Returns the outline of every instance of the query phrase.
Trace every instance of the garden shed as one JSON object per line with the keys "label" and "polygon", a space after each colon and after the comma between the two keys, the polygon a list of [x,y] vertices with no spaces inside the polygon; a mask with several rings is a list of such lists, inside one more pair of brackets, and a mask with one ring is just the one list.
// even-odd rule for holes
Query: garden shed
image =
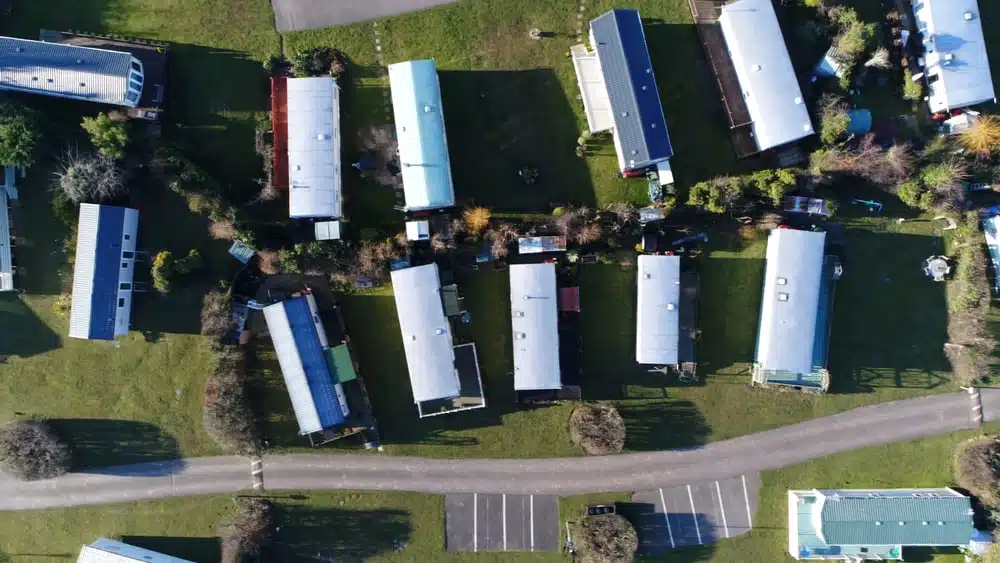
{"label": "garden shed", "polygon": [[784,41],[781,29],[771,0],[737,0],[723,6],[718,20],[751,122],[750,127],[758,152],[772,149],[812,135],[814,131],[804,99]]}
{"label": "garden shed", "polygon": [[69,337],[96,340],[112,340],[129,332],[136,257],[138,210],[128,208],[84,203],[80,205],[72,292]]}
{"label": "garden shed", "polygon": [[681,289],[680,256],[640,255],[638,259],[637,298],[636,361],[640,364],[651,364],[675,366],[679,364]]}
{"label": "garden shed", "polygon": [[612,133],[620,170],[638,170],[659,164],[663,171],[669,175],[669,159],[674,156],[639,12],[633,9],[614,9],[591,21],[589,37],[593,52],[583,44],[573,46],[570,50],[590,132],[597,133],[608,131]]}
{"label": "garden shed", "polygon": [[335,365],[327,361],[330,346],[313,294],[307,293],[262,308],[300,431],[300,435],[311,435],[342,425],[350,413],[347,399],[340,381],[335,376]]}
{"label": "garden shed", "polygon": [[144,76],[142,62],[127,52],[0,36],[0,59],[4,60],[0,71],[0,90],[15,91],[133,108],[138,106],[143,90]]}
{"label": "garden shed", "polygon": [[558,299],[555,263],[537,263],[533,264],[518,264],[510,266],[510,293],[515,391],[554,390],[561,388],[558,314]]}
{"label": "garden shed", "polygon": [[443,113],[440,85],[434,59],[408,61],[389,65],[388,69],[402,180],[406,211],[431,210],[454,206],[455,198]]}
{"label": "garden shed", "polygon": [[439,268],[435,263],[393,270],[391,275],[403,345],[414,401],[421,418],[445,413],[485,407],[486,403],[483,395],[475,344],[469,343],[455,345],[451,323],[445,312]]}
{"label": "garden shed", "polygon": [[342,214],[341,141],[339,110],[339,89],[333,76],[320,77],[288,78],[286,84],[287,153],[289,197],[289,217],[294,218],[340,218]]}
{"label": "garden shed", "polygon": [[912,0],[916,26],[920,34],[915,40],[922,42],[925,79],[928,86],[928,105],[932,112],[945,112],[982,103],[995,101],[995,93],[980,13],[977,0]]}

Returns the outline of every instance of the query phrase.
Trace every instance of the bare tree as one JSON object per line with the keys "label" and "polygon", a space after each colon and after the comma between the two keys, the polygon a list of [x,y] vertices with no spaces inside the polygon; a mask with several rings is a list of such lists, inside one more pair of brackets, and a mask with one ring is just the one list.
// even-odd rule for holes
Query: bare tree
{"label": "bare tree", "polygon": [[261,549],[270,542],[272,533],[272,521],[273,507],[268,499],[240,497],[235,512],[220,534],[222,538],[222,563],[244,563],[261,561]]}
{"label": "bare tree", "polygon": [[56,178],[58,187],[71,202],[78,203],[86,202],[95,203],[106,202],[124,193],[125,189],[124,174],[113,159],[99,155],[81,155],[74,150],[65,152],[61,166],[54,174]]}
{"label": "bare tree", "polygon": [[584,225],[575,231],[574,240],[579,244],[584,245],[593,243],[600,239],[602,232],[601,226],[597,223],[593,222]]}
{"label": "bare tree", "polygon": [[886,161],[893,175],[893,181],[898,184],[909,178],[912,174],[915,168],[916,160],[909,143],[894,143],[886,152]]}
{"label": "bare tree", "polygon": [[890,58],[890,54],[887,48],[883,47],[879,47],[874,51],[872,55],[863,65],[866,67],[881,69],[888,69],[892,67],[892,64]]}
{"label": "bare tree", "polygon": [[607,455],[621,452],[624,446],[626,428],[622,417],[614,407],[601,404],[586,404],[575,407],[570,416],[570,427],[569,432],[571,441],[581,447],[588,455]]}
{"label": "bare tree", "polygon": [[969,440],[959,445],[956,451],[953,462],[953,468],[955,480],[958,485],[968,490],[975,495],[986,505],[995,507],[1000,505],[1000,441],[994,436],[985,436]]}
{"label": "bare tree", "polygon": [[619,514],[607,514],[586,517],[577,528],[580,548],[581,563],[631,563],[634,559],[638,546],[638,539],[637,532],[629,521]]}
{"label": "bare tree", "polygon": [[496,258],[505,258],[509,253],[509,245],[518,239],[519,233],[516,227],[509,223],[501,222],[496,224],[494,228],[487,231],[485,238],[491,242],[491,253]]}
{"label": "bare tree", "polygon": [[70,449],[56,434],[49,423],[43,420],[15,420],[0,427],[0,469],[21,480],[35,480],[52,478],[65,473],[69,470],[71,463]]}
{"label": "bare tree", "polygon": [[201,334],[217,338],[221,338],[236,325],[232,319],[231,300],[230,295],[218,290],[212,290],[203,297],[203,306],[201,312]]}

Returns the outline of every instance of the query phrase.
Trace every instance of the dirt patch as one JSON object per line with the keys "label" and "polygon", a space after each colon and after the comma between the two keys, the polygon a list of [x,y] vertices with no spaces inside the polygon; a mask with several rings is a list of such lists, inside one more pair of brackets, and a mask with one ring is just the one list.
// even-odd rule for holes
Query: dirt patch
{"label": "dirt patch", "polygon": [[378,184],[390,187],[401,185],[401,178],[398,172],[398,146],[395,136],[394,127],[391,123],[365,127],[359,130],[358,134],[359,144],[363,152],[374,158],[374,169],[361,171],[366,175],[370,175]]}

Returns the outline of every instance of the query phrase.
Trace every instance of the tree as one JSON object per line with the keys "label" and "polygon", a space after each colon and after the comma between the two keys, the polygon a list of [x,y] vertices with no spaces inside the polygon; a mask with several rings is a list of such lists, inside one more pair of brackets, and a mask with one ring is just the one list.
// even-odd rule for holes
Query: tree
{"label": "tree", "polygon": [[755,190],[759,195],[766,198],[775,206],[781,206],[785,195],[796,187],[797,181],[797,175],[795,171],[791,169],[778,169],[776,170],[760,170],[753,173],[749,176],[748,181],[749,186]]}
{"label": "tree", "polygon": [[638,536],[636,531],[629,521],[619,514],[606,514],[602,515],[585,517],[578,527],[577,534],[580,555],[583,563],[629,563],[633,561],[638,547]]}
{"label": "tree", "polygon": [[171,281],[175,260],[171,251],[162,251],[155,254],[151,269],[151,274],[154,288],[161,293],[169,293],[172,286]]}
{"label": "tree", "polygon": [[27,168],[36,162],[41,136],[35,113],[22,105],[11,102],[0,103],[0,165]]}
{"label": "tree", "polygon": [[933,208],[934,204],[934,195],[918,180],[910,180],[899,185],[896,191],[897,195],[903,203],[911,207],[924,210],[929,210]]}
{"label": "tree", "polygon": [[963,147],[981,157],[989,157],[1000,152],[1000,117],[992,115],[984,115],[979,117],[973,125],[959,136],[959,141]]}
{"label": "tree", "polygon": [[690,190],[687,205],[700,208],[712,213],[721,214],[727,212],[742,200],[743,192],[742,182],[737,178],[721,176],[708,181],[695,184]]}
{"label": "tree", "polygon": [[0,427],[0,470],[8,473],[21,480],[35,480],[52,478],[67,472],[71,466],[71,457],[70,448],[56,434],[49,423],[44,420],[33,419],[31,420],[15,420]]}
{"label": "tree", "polygon": [[864,23],[855,9],[844,6],[840,6],[830,11],[830,16],[839,27],[839,31],[834,40],[834,47],[837,53],[838,61],[851,68],[869,47],[874,38],[877,28],[876,24]]}
{"label": "tree", "polygon": [[904,81],[903,88],[903,98],[912,101],[920,101],[923,97],[923,83],[918,80],[914,80],[910,69],[905,69],[903,77]]}
{"label": "tree", "polygon": [[959,445],[956,451],[953,462],[953,469],[955,481],[959,486],[968,490],[987,506],[993,508],[1000,508],[1000,440],[995,436],[984,436],[965,441]]}
{"label": "tree", "polygon": [[569,430],[571,441],[580,447],[589,455],[606,455],[620,453],[624,446],[626,429],[622,417],[614,407],[602,404],[586,404],[575,407],[571,414],[569,424]]}
{"label": "tree", "polygon": [[95,117],[83,117],[82,128],[89,134],[91,142],[101,155],[111,159],[118,160],[124,158],[126,146],[129,140],[129,135],[125,124],[112,121],[106,113],[100,113]]}
{"label": "tree", "polygon": [[467,232],[474,235],[479,235],[488,227],[491,214],[490,209],[483,207],[474,207],[463,210],[462,217]]}
{"label": "tree", "polygon": [[76,204],[85,202],[94,203],[106,202],[124,194],[126,190],[124,175],[122,170],[113,159],[100,155],[80,155],[70,150],[65,156],[62,168],[54,173],[58,188],[66,198]]}
{"label": "tree", "polygon": [[840,97],[832,94],[826,94],[819,100],[820,120],[820,140],[827,145],[832,145],[846,135],[851,121],[848,104]]}
{"label": "tree", "polygon": [[203,422],[205,430],[221,448],[230,453],[245,455],[251,455],[260,451],[261,440],[248,395],[246,355],[239,347],[226,345],[216,351],[215,364],[213,372],[206,382],[204,397]]}
{"label": "tree", "polygon": [[219,339],[226,335],[234,326],[234,322],[232,318],[231,299],[230,295],[219,290],[212,290],[203,297],[203,304],[200,317],[201,321],[201,334]]}
{"label": "tree", "polygon": [[256,497],[251,498],[241,497],[236,507],[235,512],[220,534],[222,538],[221,550],[222,554],[221,559],[222,563],[249,563],[261,561],[261,549],[270,542],[272,533],[272,525],[273,507],[267,499]]}

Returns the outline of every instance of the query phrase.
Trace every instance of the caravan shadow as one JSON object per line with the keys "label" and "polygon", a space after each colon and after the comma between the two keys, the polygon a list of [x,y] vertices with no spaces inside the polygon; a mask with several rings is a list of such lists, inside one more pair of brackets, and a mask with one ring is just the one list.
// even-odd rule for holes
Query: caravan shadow
{"label": "caravan shadow", "polygon": [[59,347],[61,343],[60,337],[36,315],[18,295],[12,293],[0,293],[0,333],[4,334],[0,341],[0,361],[5,361],[7,356],[28,357],[44,353]]}
{"label": "caravan shadow", "polygon": [[214,563],[220,560],[221,552],[221,540],[216,537],[181,537],[159,536],[127,536],[122,537],[121,541],[127,544],[182,559],[202,563]]}

